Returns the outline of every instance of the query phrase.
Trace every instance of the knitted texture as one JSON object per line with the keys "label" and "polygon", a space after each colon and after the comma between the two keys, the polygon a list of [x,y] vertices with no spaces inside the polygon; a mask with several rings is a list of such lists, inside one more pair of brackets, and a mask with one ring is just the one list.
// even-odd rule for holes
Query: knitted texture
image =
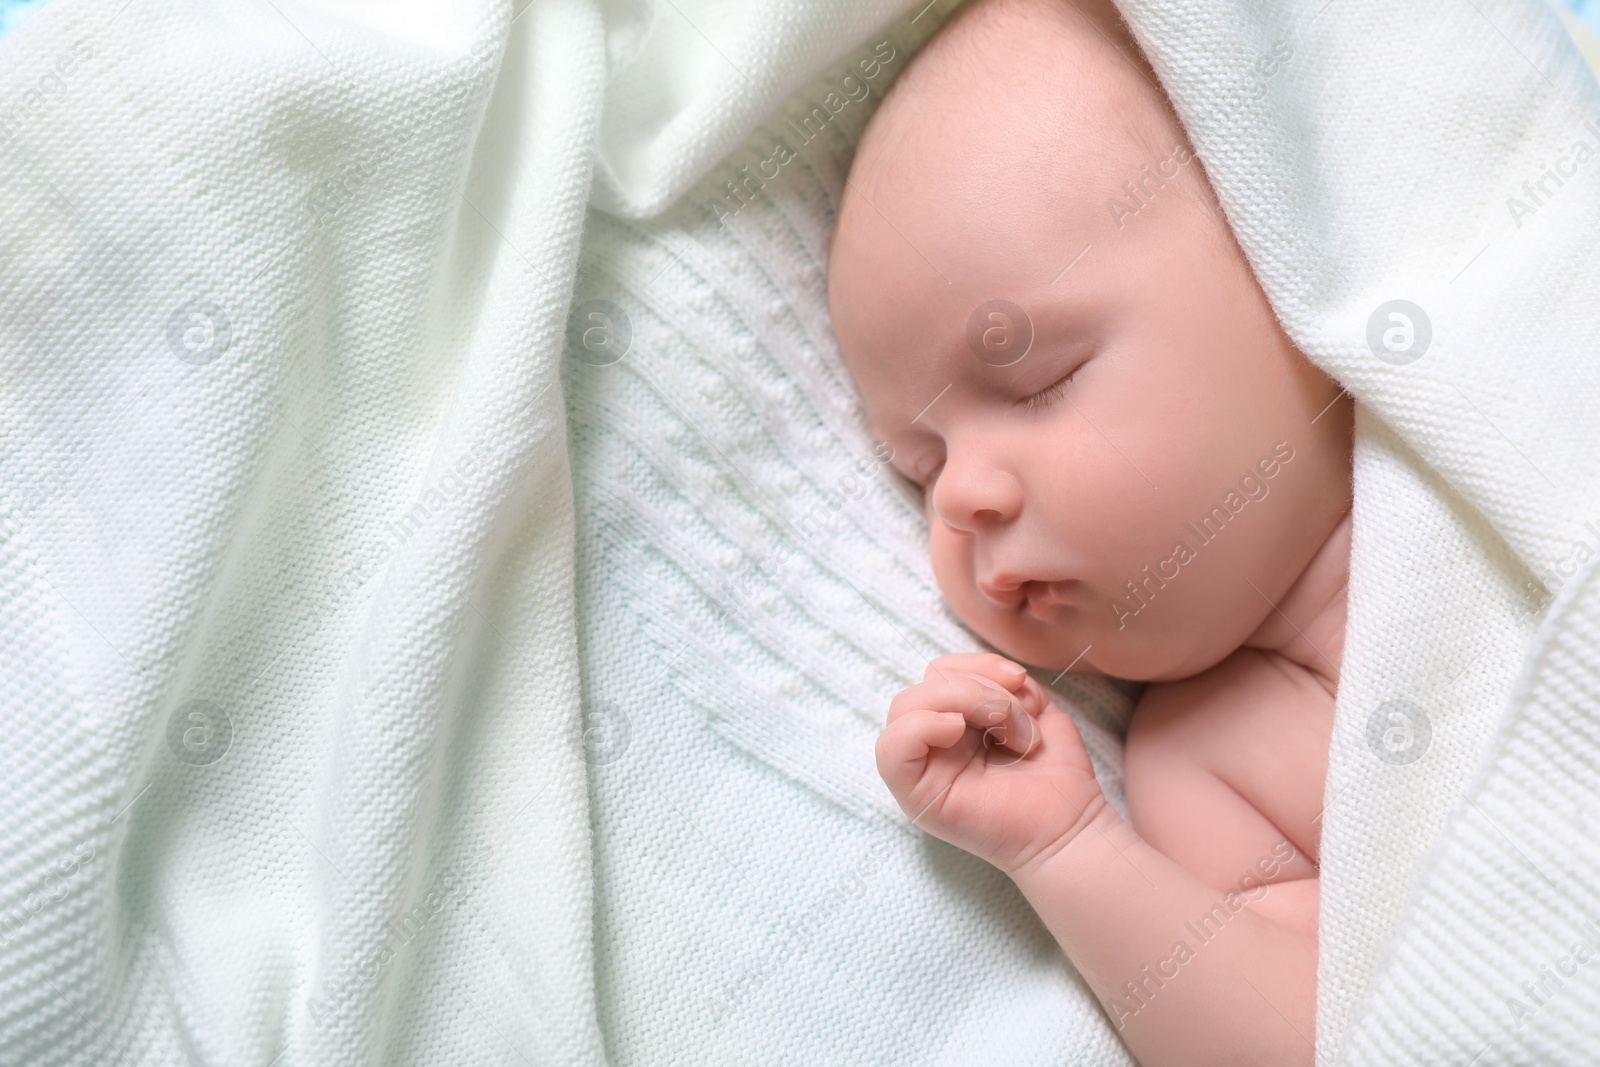
{"label": "knitted texture", "polygon": [[[6,36],[0,91],[0,692],[7,694],[0,778],[0,1064],[1129,1063],[1095,998],[1003,875],[911,828],[875,776],[870,750],[889,697],[937,653],[977,647],[936,596],[920,514],[878,461],[827,326],[820,259],[851,152],[874,99],[948,9],[853,0],[324,6],[51,2]],[[1600,231],[1592,159],[1512,215],[1505,204],[1584,136],[1600,94],[1555,18],[1538,6],[1127,1],[1127,16],[1190,133],[1263,287],[1292,338],[1358,398],[1351,608],[1325,809],[1319,1062],[1586,1062],[1600,968],[1572,951],[1600,909],[1589,823],[1596,801],[1600,541],[1589,354],[1600,320],[1590,264]],[[1120,730],[1138,687],[1066,677],[1056,686],[1120,805]],[[1367,338],[1373,311],[1399,297],[1427,309],[1432,346],[1404,366],[1378,359]],[[1428,716],[1419,759],[1381,758],[1395,700]],[[1259,93],[1252,63],[1285,39],[1295,53]],[[799,151],[762,180],[778,136]],[[886,41],[897,57],[875,76],[861,66]]]}
{"label": "knitted texture", "polygon": [[[1596,85],[1551,13],[1531,5],[1443,13],[1305,4],[1264,15],[1223,2],[1181,7],[1146,2],[1126,12],[1200,152],[1260,281],[1292,338],[1358,398],[1350,617],[1324,813],[1319,1060],[1332,1063],[1365,996],[1349,1062],[1433,1061],[1448,1047],[1515,1062],[1529,1053],[1506,1038],[1510,975],[1563,955],[1530,956],[1515,892],[1458,882],[1436,858],[1456,839],[1478,766],[1491,767],[1532,690],[1517,691],[1518,671],[1539,658],[1536,627],[1562,583],[1598,509],[1587,437],[1596,387],[1581,358],[1597,309],[1583,279],[1597,223],[1583,195],[1538,204],[1538,227],[1507,211],[1505,196],[1580,137]],[[926,578],[890,594],[925,546],[887,484],[845,489],[853,472],[874,469],[858,411],[839,417],[837,356],[806,320],[807,301],[821,302],[818,262],[847,158],[793,122],[812,105],[797,101],[674,210],[616,238],[610,220],[590,222],[591,267],[577,300],[610,300],[629,317],[635,348],[615,365],[576,347],[570,377],[580,502],[580,569],[608,576],[580,587],[587,694],[612,719],[677,733],[658,691],[667,684],[699,706],[707,728],[776,774],[853,814],[858,829],[818,828],[760,784],[693,787],[659,776],[646,796],[628,774],[597,775],[596,830],[616,843],[602,849],[596,914],[625,937],[596,955],[613,1035],[682,1034],[675,1053],[731,1060],[754,1048],[777,1058],[961,1061],[954,1049],[981,1049],[980,1062],[1032,1062],[1046,1047],[1029,1036],[1057,1021],[991,1007],[979,1016],[916,1012],[941,987],[965,1005],[996,981],[1033,988],[967,944],[956,984],[942,985],[955,963],[929,951],[927,925],[969,921],[957,902],[1009,907],[1009,887],[997,882],[915,913],[921,935],[902,945],[879,900],[966,883],[968,859],[927,840],[922,870],[871,860],[885,825],[904,827],[869,773],[868,741],[887,698],[929,654],[965,646]],[[1571,689],[1557,714],[1573,753],[1540,804],[1572,791],[1592,796],[1592,690]],[[1423,305],[1433,334],[1422,359],[1395,364],[1368,337],[1375,311],[1397,297]],[[765,941],[727,932],[771,915],[749,903],[780,888],[849,918],[831,938],[804,922],[773,928]],[[1586,1032],[1548,1004],[1539,1018],[1543,1051],[1582,1057]],[[1475,873],[1526,883],[1518,855],[1479,836]],[[1446,925],[1483,957],[1473,979],[1428,948]],[[836,902],[856,863],[887,881],[868,906]],[[1545,901],[1559,932],[1589,905],[1576,879]],[[675,840],[673,862],[642,874],[624,857],[660,838]],[[769,184],[760,166],[778,135],[806,150]],[[1253,63],[1287,41],[1295,54],[1261,93]],[[1401,915],[1424,885],[1443,895],[1431,925]],[[661,914],[663,897],[717,908],[715,922]],[[836,486],[838,513],[827,536],[804,522]],[[1500,774],[1524,787],[1552,770],[1511,757]],[[659,939],[696,946],[664,968],[644,942]],[[1052,1061],[1102,1062],[1097,1046],[1058,1044]],[[1419,945],[1378,979],[1385,943]],[[617,559],[639,559],[626,590],[608,587]],[[1073,1011],[1098,1009],[1067,984],[1052,995]],[[847,137],[865,115],[847,106],[830,127]],[[917,1019],[916,1053],[885,1035]],[[1411,752],[1389,747],[1396,714],[1411,732]],[[827,1005],[825,1033],[795,1003]],[[652,663],[650,671],[606,676],[613,662]],[[718,971],[718,947],[755,958]],[[709,761],[704,739],[671,748]],[[816,367],[795,360],[809,344],[823,351]],[[1094,698],[1068,704],[1085,722]],[[793,858],[760,846],[775,835]]]}
{"label": "knitted texture", "polygon": [[586,769],[569,731],[577,716],[570,473],[557,368],[583,220],[603,79],[603,25],[592,3],[542,0],[513,24],[508,4],[450,4],[375,28],[278,5],[54,0],[6,39],[0,136],[0,405],[0,692],[6,693],[0,826],[0,1064],[268,1064],[602,1063],[592,995]]}
{"label": "knitted texture", "polygon": [[[1200,153],[1234,230],[1285,329],[1303,351],[1357,398],[1350,608],[1323,816],[1318,1063],[1590,1063],[1600,966],[1560,974],[1532,1019],[1509,1004],[1545,966],[1569,968],[1582,917],[1600,914],[1594,852],[1571,818],[1599,798],[1594,723],[1600,690],[1580,663],[1596,661],[1592,568],[1600,557],[1600,488],[1593,437],[1599,388],[1592,357],[1600,304],[1592,279],[1600,228],[1596,154],[1600,87],[1551,9],[1531,1],[1432,6],[1313,2],[1265,7],[1210,0],[1181,5],[1127,0],[1124,11]],[[1431,325],[1431,343],[1399,361],[1381,339],[1387,304],[1410,300]],[[1257,60],[1282,43],[1293,53],[1261,91]],[[1554,166],[1560,180],[1524,189]]]}
{"label": "knitted texture", "polygon": [[[822,263],[854,144],[878,97],[937,20],[933,14],[872,40],[799,91],[669,210],[646,224],[590,213],[565,368],[578,513],[578,596],[586,721],[604,749],[594,772],[596,975],[613,1063],[1129,1064],[1108,1018],[1015,887],[990,864],[924,834],[903,815],[874,769],[873,746],[894,693],[920,679],[931,656],[982,648],[942,603],[930,566],[922,506],[881,460],[829,327]],[[1067,675],[1057,699],[1076,716],[1112,801],[1122,807],[1120,734],[1137,685]],[[781,140],[797,154],[780,168],[760,167]],[[868,79],[860,65],[893,52],[894,58]],[[849,101],[846,77],[874,94]]]}

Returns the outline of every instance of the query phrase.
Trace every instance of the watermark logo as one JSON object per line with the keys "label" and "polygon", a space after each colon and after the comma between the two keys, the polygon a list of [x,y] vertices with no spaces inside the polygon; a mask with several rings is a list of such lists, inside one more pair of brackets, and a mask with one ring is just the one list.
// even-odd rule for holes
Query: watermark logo
{"label": "watermark logo", "polygon": [[1176,940],[1167,954],[1143,966],[1137,975],[1123,983],[1121,992],[1113,995],[1107,1007],[1117,1030],[1123,1030],[1128,1021],[1148,1007],[1163,988],[1179,976],[1184,965],[1196,958],[1200,950],[1220,935],[1233,918],[1269,894],[1279,872],[1300,854],[1286,837],[1272,846],[1271,854],[1259,857],[1253,867],[1236,883],[1239,889],[1230,889],[1204,913],[1183,924],[1184,936]]}
{"label": "watermark logo", "polygon": [[0,946],[7,945],[31,922],[32,918],[54,903],[65,899],[76,884],[83,880],[77,877],[82,866],[94,858],[95,852],[93,845],[83,841],[74,848],[72,855],[58,861],[53,869],[48,868],[25,896],[13,906],[0,911]]}
{"label": "watermark logo", "polygon": [[1392,365],[1401,366],[1414,362],[1425,354],[1431,344],[1432,334],[1430,318],[1420,306],[1408,300],[1394,299],[1383,303],[1373,310],[1367,322],[1366,336],[1369,347],[1377,358]]}
{"label": "watermark logo", "polygon": [[1386,701],[1371,713],[1367,723],[1366,740],[1369,747],[1384,762],[1396,765],[1405,765],[1415,762],[1423,756],[1430,746],[1432,735],[1431,721],[1426,711],[1413,702],[1401,699]]}
{"label": "watermark logo", "polygon": [[212,362],[228,350],[232,339],[230,320],[220,307],[210,300],[199,298],[184,303],[173,310],[166,324],[166,337],[170,349],[177,358],[193,365],[204,365]]}
{"label": "watermark logo", "polygon": [[600,700],[583,705],[579,723],[578,748],[585,762],[596,766],[610,764],[621,758],[631,744],[632,731],[630,718],[620,706],[609,700]]}
{"label": "watermark logo", "polygon": [[330,968],[306,1003],[313,1023],[320,1029],[330,1017],[378,979],[405,947],[424,933],[451,903],[460,903],[467,889],[469,876],[489,858],[493,848],[486,844],[441,872],[424,895],[408,910],[385,921],[381,941],[366,954]]}
{"label": "watermark logo", "polygon": [[1600,152],[1600,126],[1592,118],[1584,123],[1584,130],[1594,137],[1593,143],[1585,139],[1577,140],[1555,160],[1553,168],[1547,167],[1535,178],[1522,182],[1520,189],[1524,198],[1513,195],[1505,199],[1508,213],[1516,228],[1520,230],[1525,218],[1534,214],[1549,201],[1553,199],[1565,185],[1564,179],[1573,179],[1579,168]]}
{"label": "watermark logo", "polygon": [[1016,364],[1028,354],[1034,339],[1034,329],[1030,318],[1020,306],[1006,299],[992,299],[981,304],[972,311],[967,323],[966,334],[969,347],[978,359],[992,367],[1007,367]]}
{"label": "watermark logo", "polygon": [[167,746],[180,761],[192,766],[207,766],[220,760],[230,748],[233,734],[231,719],[219,705],[207,700],[193,700],[180,705],[169,718],[166,733]]}
{"label": "watermark logo", "polygon": [[1157,562],[1153,570],[1149,564],[1144,565],[1138,577],[1124,581],[1125,596],[1122,602],[1107,600],[1119,631],[1148,607],[1169,582],[1174,581],[1188,564],[1199,558],[1200,550],[1218,538],[1250,503],[1265,500],[1270,494],[1270,482],[1297,453],[1288,441],[1277,441],[1270,455],[1264,455],[1239,478],[1236,489],[1230,487],[1219,503],[1214,503],[1208,512],[1183,526],[1187,534],[1193,535],[1195,544],[1191,546],[1187,536],[1175,542],[1171,553]]}
{"label": "watermark logo", "polygon": [[37,115],[41,114],[66,92],[69,79],[80,65],[95,57],[94,48],[87,39],[79,39],[70,46],[70,50],[58,53],[53,64],[31,81],[22,81],[20,91],[13,97],[0,104],[0,147],[9,144]]}
{"label": "watermark logo", "polygon": [[[988,766],[1002,767],[1014,765],[1035,749],[1038,739],[1038,729],[1035,721],[1015,698],[1008,694],[985,701],[975,709],[979,721],[990,723],[984,730],[982,736],[984,763]],[[1012,737],[1010,728],[1013,724],[1020,736]]]}
{"label": "watermark logo", "polygon": [[787,165],[800,157],[799,151],[828,129],[835,118],[852,104],[865,101],[872,91],[872,82],[899,54],[887,38],[875,46],[870,53],[859,57],[851,68],[819,102],[805,101],[809,109],[804,115],[786,117],[784,134],[775,139],[768,154],[755,160],[754,173],[749,162],[740,165],[734,177],[723,180],[718,191],[721,200],[710,204],[723,228],[746,206],[754,202],[767,184],[776,180]]}
{"label": "watermark logo", "polygon": [[590,366],[602,367],[611,365],[621,360],[631,348],[632,330],[630,318],[620,306],[608,300],[597,299],[583,302],[575,307],[568,323],[568,338],[571,349],[578,358]]}

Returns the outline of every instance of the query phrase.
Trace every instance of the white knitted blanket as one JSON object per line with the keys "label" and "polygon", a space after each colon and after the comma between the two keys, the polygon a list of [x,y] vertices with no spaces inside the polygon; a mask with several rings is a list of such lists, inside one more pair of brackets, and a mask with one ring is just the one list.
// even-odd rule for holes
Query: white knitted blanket
{"label": "white knitted blanket", "polygon": [[[1269,9],[1223,0],[1177,4],[1130,0],[1125,10],[1207,165],[1237,235],[1288,334],[1358,400],[1350,612],[1324,807],[1318,1047],[1320,1063],[1588,1063],[1600,1045],[1600,962],[1600,844],[1589,823],[1600,810],[1600,376],[1593,357],[1600,330],[1600,87],[1552,11],[1534,2],[1421,5],[1316,0]],[[1282,42],[1293,52],[1259,93],[1251,65]]]}
{"label": "white knitted blanket", "polygon": [[[916,507],[885,477],[828,332],[819,262],[851,149],[873,103],[949,6],[837,0],[251,4],[54,0],[0,44],[0,676],[5,736],[0,767],[0,1064],[1126,1064],[1129,1060],[1093,997],[1003,875],[911,828],[872,772],[871,747],[889,697],[935,653],[974,646],[937,598]],[[1597,375],[1582,358],[1600,313],[1585,266],[1600,235],[1595,155],[1574,159],[1600,94],[1553,15],[1531,4],[1389,5],[1128,0],[1125,10],[1192,134],[1261,282],[1293,338],[1360,401],[1351,617],[1325,811],[1319,1059],[1354,1063],[1585,1062],[1596,1044],[1597,945],[1597,813],[1600,502],[1592,447]],[[1057,691],[1078,715],[1114,802],[1121,803],[1117,730],[1136,688],[1065,678]],[[1404,363],[1404,326],[1373,313],[1393,299],[1424,309],[1427,348]]]}

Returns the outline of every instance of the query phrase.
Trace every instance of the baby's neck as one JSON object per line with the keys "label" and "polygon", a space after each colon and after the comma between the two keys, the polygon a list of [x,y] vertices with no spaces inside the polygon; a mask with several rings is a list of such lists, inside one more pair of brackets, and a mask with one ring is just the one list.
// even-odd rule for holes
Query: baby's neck
{"label": "baby's neck", "polygon": [[1342,659],[1346,621],[1346,598],[1351,540],[1351,517],[1348,510],[1309,564],[1258,629],[1243,642],[1243,646],[1275,652],[1310,671],[1331,695],[1335,693]]}

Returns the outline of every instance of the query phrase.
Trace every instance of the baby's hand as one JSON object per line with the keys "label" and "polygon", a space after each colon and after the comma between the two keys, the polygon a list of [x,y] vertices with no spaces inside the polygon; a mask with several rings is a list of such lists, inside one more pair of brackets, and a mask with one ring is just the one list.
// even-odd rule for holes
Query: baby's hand
{"label": "baby's hand", "polygon": [[902,809],[917,825],[948,842],[985,859],[1008,874],[1043,851],[1063,848],[1106,804],[1071,716],[1057,708],[1021,667],[996,654],[944,655],[930,662],[923,681],[900,692],[891,703],[887,724],[875,747],[878,770]]}

